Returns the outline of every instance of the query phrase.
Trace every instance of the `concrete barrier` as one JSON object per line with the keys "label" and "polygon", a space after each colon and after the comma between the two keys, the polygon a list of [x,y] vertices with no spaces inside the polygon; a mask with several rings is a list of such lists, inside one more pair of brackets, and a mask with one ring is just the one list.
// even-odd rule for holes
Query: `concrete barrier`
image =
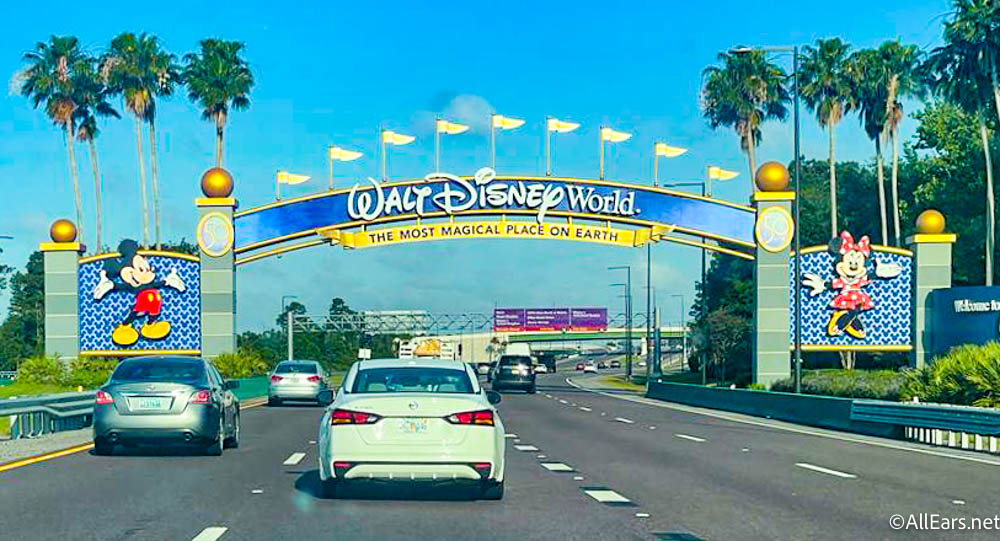
{"label": "concrete barrier", "polygon": [[785,421],[812,426],[886,437],[899,438],[903,436],[902,427],[893,425],[852,420],[851,413],[853,399],[845,398],[750,390],[707,387],[689,384],[657,382],[653,381],[649,385],[647,396],[655,399]]}

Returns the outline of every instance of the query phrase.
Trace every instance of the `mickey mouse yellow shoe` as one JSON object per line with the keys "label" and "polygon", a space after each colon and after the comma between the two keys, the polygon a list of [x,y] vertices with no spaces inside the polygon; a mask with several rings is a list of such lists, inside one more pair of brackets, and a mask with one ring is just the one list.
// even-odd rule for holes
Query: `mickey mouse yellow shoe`
{"label": "mickey mouse yellow shoe", "polygon": [[130,325],[119,325],[114,330],[112,334],[112,341],[119,346],[131,346],[137,342],[139,335],[135,329]]}
{"label": "mickey mouse yellow shoe", "polygon": [[145,324],[141,329],[141,333],[144,338],[151,340],[158,340],[164,338],[169,334],[171,327],[169,322],[160,320]]}

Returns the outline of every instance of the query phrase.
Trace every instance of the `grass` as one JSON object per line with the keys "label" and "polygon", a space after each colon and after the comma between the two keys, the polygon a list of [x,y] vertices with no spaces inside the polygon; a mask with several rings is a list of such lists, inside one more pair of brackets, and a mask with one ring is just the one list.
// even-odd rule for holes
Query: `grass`
{"label": "grass", "polygon": [[[803,394],[823,395],[850,398],[866,398],[899,401],[903,384],[907,378],[903,373],[890,370],[866,370],[818,369],[818,370],[803,370],[801,386]],[[794,382],[790,378],[773,383],[771,391],[794,392]]]}
{"label": "grass", "polygon": [[16,396],[20,397],[41,394],[75,391],[75,387],[56,384],[41,384],[16,382],[10,385],[0,386],[0,398],[8,398],[12,396]]}
{"label": "grass", "polygon": [[0,436],[7,437],[10,433],[10,424],[9,417],[5,416],[0,417]]}
{"label": "grass", "polygon": [[641,385],[633,383],[627,380],[624,375],[608,375],[606,376],[602,376],[598,379],[603,385],[617,389],[645,392],[645,385]]}

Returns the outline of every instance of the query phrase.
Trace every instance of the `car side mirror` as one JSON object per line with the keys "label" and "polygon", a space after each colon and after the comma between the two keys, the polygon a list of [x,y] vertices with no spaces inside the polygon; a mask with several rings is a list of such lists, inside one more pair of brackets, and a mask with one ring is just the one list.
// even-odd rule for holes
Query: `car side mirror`
{"label": "car side mirror", "polygon": [[502,398],[501,394],[496,391],[490,390],[486,392],[486,397],[488,401],[491,405],[495,405],[501,402]]}
{"label": "car side mirror", "polygon": [[328,389],[326,389],[319,392],[317,396],[317,400],[321,406],[328,406],[333,402],[335,395],[335,391]]}
{"label": "car side mirror", "polygon": [[223,384],[223,388],[227,390],[232,390],[240,388],[240,381],[231,379],[229,380],[225,380]]}

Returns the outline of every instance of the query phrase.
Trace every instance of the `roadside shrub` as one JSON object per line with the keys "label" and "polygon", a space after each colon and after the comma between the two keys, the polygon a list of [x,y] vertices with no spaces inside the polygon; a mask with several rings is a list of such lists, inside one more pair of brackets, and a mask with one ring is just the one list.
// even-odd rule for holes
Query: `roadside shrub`
{"label": "roadside shrub", "polygon": [[63,383],[72,387],[81,386],[86,389],[90,389],[99,387],[107,381],[111,373],[117,365],[119,361],[115,358],[95,357],[97,358],[83,357],[71,361],[69,370],[64,376]]}
{"label": "roadside shrub", "polygon": [[45,384],[61,384],[64,378],[65,368],[63,362],[54,357],[48,357],[40,355],[26,359],[19,364],[17,374],[18,382]]}
{"label": "roadside shrub", "polygon": [[228,353],[220,355],[213,360],[213,364],[225,378],[229,379],[246,378],[259,375],[264,375],[270,370],[271,366],[257,351],[251,349],[243,348],[234,353]]}
{"label": "roadside shrub", "polygon": [[[819,395],[852,398],[866,398],[896,401],[900,400],[903,385],[906,380],[904,373],[888,370],[876,370],[870,371],[860,370],[825,369],[802,371],[801,390],[803,394]],[[771,387],[771,391],[794,392],[794,379],[788,378],[774,383]]]}
{"label": "roadside shrub", "polygon": [[909,371],[903,390],[902,398],[907,401],[917,396],[921,401],[996,408],[1000,406],[1000,342],[990,342],[984,345],[965,345],[954,348],[945,355],[935,359],[922,369]]}

